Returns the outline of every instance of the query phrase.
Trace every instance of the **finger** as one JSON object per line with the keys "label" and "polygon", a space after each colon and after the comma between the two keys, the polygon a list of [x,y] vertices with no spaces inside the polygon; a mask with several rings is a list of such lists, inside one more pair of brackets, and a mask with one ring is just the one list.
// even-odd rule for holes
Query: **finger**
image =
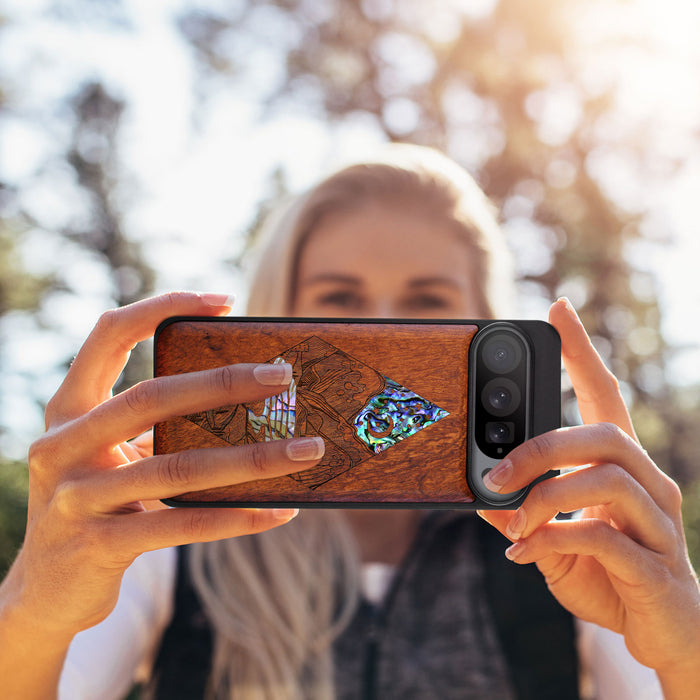
{"label": "finger", "polygon": [[123,456],[125,461],[132,462],[147,456],[149,455],[142,454],[138,448],[130,441],[122,444],[119,447]]}
{"label": "finger", "polygon": [[659,469],[637,442],[615,425],[608,423],[561,428],[530,439],[513,449],[504,460],[485,476],[484,482],[489,489],[496,492],[509,493],[525,487],[537,477],[553,469],[563,469],[589,464],[613,463],[621,466],[645,489],[662,510],[670,514],[677,510],[679,499],[679,491],[675,483]]}
{"label": "finger", "polygon": [[107,446],[115,445],[143,432],[155,424],[173,417],[186,415],[196,412],[263,399],[280,393],[288,386],[292,375],[292,367],[287,363],[258,365],[249,363],[220,367],[214,369],[156,378],[144,381],[108,400],[64,428],[65,437],[74,436],[75,450],[83,453]]}
{"label": "finger", "polygon": [[131,462],[153,455],[153,431],[149,430],[121,445],[120,449],[127,460]]}
{"label": "finger", "polygon": [[516,511],[506,510],[477,510],[477,515],[494,527],[502,534],[507,537],[508,537],[506,530]]}
{"label": "finger", "polygon": [[573,386],[582,419],[586,423],[610,422],[616,424],[636,440],[636,435],[616,377],[607,368],[591,342],[573,307],[567,299],[561,298],[550,307],[549,320],[561,337],[563,362]]}
{"label": "finger", "polygon": [[139,458],[147,457],[153,455],[153,429],[146,431],[140,435],[129,441],[129,443],[136,452]]}
{"label": "finger", "polygon": [[518,541],[507,550],[508,558],[520,564],[536,562],[550,585],[557,582],[551,580],[550,574],[559,567],[560,556],[573,555],[590,556],[600,563],[606,570],[620,581],[629,585],[636,585],[641,579],[656,575],[658,567],[656,555],[648,551],[622,532],[598,519],[583,519],[566,521],[553,521],[535,531],[530,537]]}
{"label": "finger", "polygon": [[252,509],[224,508],[171,508],[164,510],[156,510],[122,516],[115,516],[107,527],[113,531],[108,537],[115,550],[121,552],[128,558],[133,558],[146,551],[196,542],[205,542],[258,533],[286,523],[298,513],[297,509],[287,508]]}
{"label": "finger", "polygon": [[614,464],[604,464],[571,472],[540,482],[533,487],[523,504],[513,516],[506,528],[506,535],[513,540],[529,537],[535,530],[554,518],[558,512],[569,512],[589,507],[602,508],[615,527],[646,548],[660,553],[676,546],[675,531],[672,523],[654,502],[648,494],[625,470]]}
{"label": "finger", "polygon": [[183,292],[175,292],[140,301],[104,313],[78,353],[61,386],[47,407],[46,413],[47,427],[57,420],[72,418],[81,415],[111,396],[112,387],[125,365],[131,351],[136,344],[152,336],[159,323],[170,316],[179,315],[220,315],[230,310],[232,301],[226,295]]}
{"label": "finger", "polygon": [[319,437],[304,437],[238,446],[193,450],[147,458],[119,468],[97,472],[94,478],[80,480],[73,488],[72,498],[77,503],[90,503],[97,511],[108,512],[125,503],[172,498],[188,492],[197,491],[281,476],[308,468],[318,463],[325,450],[323,439]]}

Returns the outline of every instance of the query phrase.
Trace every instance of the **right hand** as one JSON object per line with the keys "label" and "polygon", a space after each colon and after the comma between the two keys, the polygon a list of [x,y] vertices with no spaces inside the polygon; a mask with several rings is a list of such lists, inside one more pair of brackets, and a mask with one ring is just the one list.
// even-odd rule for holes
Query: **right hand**
{"label": "right hand", "polygon": [[[254,376],[255,365],[236,365],[200,372],[149,379],[113,397],[112,388],[135,344],[151,336],[160,321],[172,315],[219,315],[228,311],[224,296],[175,293],[149,299],[104,313],[79,352],[64,381],[46,409],[46,433],[31,446],[29,458],[30,480],[27,528],[23,548],[5,581],[14,595],[14,604],[49,633],[70,636],[103,620],[116,604],[123,572],[138,555],[145,551],[197,541],[207,541],[260,532],[289,521],[297,512],[292,509],[219,509],[215,508],[149,509],[147,501],[176,496],[185,492],[283,475],[315,465],[324,451],[319,438],[284,440],[234,447],[213,448],[160,456],[144,456],[143,448],[126,440],[151,428],[152,424],[175,416],[268,397],[283,392],[285,385],[263,385]],[[291,444],[309,449],[293,461],[286,448]]]}

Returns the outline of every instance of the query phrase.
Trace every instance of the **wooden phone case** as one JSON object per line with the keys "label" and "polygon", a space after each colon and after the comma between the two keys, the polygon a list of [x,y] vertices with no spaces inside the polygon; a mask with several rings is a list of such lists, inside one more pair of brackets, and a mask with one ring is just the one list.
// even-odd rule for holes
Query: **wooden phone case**
{"label": "wooden phone case", "polygon": [[234,445],[292,436],[322,435],[327,450],[318,465],[297,474],[185,494],[165,502],[174,505],[270,506],[275,505],[365,507],[481,507],[467,481],[467,416],[470,343],[484,321],[409,322],[299,319],[180,317],[166,320],[157,330],[154,356],[155,376],[183,373],[236,363],[288,361],[294,368],[289,391],[271,399],[174,418],[155,426],[154,449],[156,455],[203,447]]}

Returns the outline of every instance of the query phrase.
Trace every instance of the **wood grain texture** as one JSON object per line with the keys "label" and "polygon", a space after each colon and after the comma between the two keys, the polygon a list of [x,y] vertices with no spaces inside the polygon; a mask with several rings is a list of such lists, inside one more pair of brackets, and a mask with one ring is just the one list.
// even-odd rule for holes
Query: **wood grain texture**
{"label": "wood grain texture", "polygon": [[[286,324],[250,319],[190,320],[173,321],[161,329],[156,340],[155,376],[182,373],[242,362],[271,362],[280,357],[293,364],[296,393],[294,436],[321,433],[326,443],[326,453],[318,466],[295,475],[183,495],[175,500],[186,504],[205,502],[312,505],[321,503],[348,504],[465,504],[475,501],[466,480],[468,350],[477,327],[469,324],[357,323],[293,322]],[[161,454],[190,449],[270,439],[270,427],[265,421],[265,402],[235,407],[223,407],[217,411],[169,420],[155,427],[155,452]],[[449,413],[377,453],[358,436],[357,425],[367,413],[367,403],[387,389],[394,382],[409,390],[421,399]],[[369,432],[382,438],[381,426],[372,423]]]}

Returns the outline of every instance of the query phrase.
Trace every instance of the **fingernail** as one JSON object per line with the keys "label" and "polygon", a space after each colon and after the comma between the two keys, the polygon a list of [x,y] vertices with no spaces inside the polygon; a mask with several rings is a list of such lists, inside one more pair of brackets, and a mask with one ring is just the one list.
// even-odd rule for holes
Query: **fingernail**
{"label": "fingernail", "polygon": [[505,551],[505,557],[512,561],[515,561],[525,553],[526,547],[525,542],[519,541],[509,546]]}
{"label": "fingernail", "polygon": [[232,308],[235,302],[235,295],[220,294],[212,293],[200,293],[199,296],[202,301],[209,306],[218,307],[225,307]]}
{"label": "fingernail", "polygon": [[304,461],[318,459],[325,453],[325,444],[322,438],[318,437],[308,437],[289,440],[286,445],[286,451],[289,458],[294,461]]}
{"label": "fingernail", "polygon": [[282,521],[288,521],[292,519],[298,515],[300,509],[292,508],[274,508],[273,511],[273,515],[275,519]]}
{"label": "fingernail", "polygon": [[500,492],[501,488],[508,482],[512,474],[513,468],[512,463],[508,460],[504,460],[500,464],[485,475],[483,481],[486,488],[494,492]]}
{"label": "fingernail", "polygon": [[260,384],[272,386],[285,385],[289,384],[292,377],[292,365],[288,363],[279,363],[275,364],[264,364],[256,366],[253,371],[255,378]]}
{"label": "fingernail", "polygon": [[508,537],[514,540],[518,540],[521,536],[527,524],[527,516],[522,508],[517,511],[509,523],[506,528],[506,533]]}
{"label": "fingernail", "polygon": [[577,313],[569,299],[565,296],[561,296],[557,301],[563,302],[566,309],[573,317],[577,319],[579,318]]}

